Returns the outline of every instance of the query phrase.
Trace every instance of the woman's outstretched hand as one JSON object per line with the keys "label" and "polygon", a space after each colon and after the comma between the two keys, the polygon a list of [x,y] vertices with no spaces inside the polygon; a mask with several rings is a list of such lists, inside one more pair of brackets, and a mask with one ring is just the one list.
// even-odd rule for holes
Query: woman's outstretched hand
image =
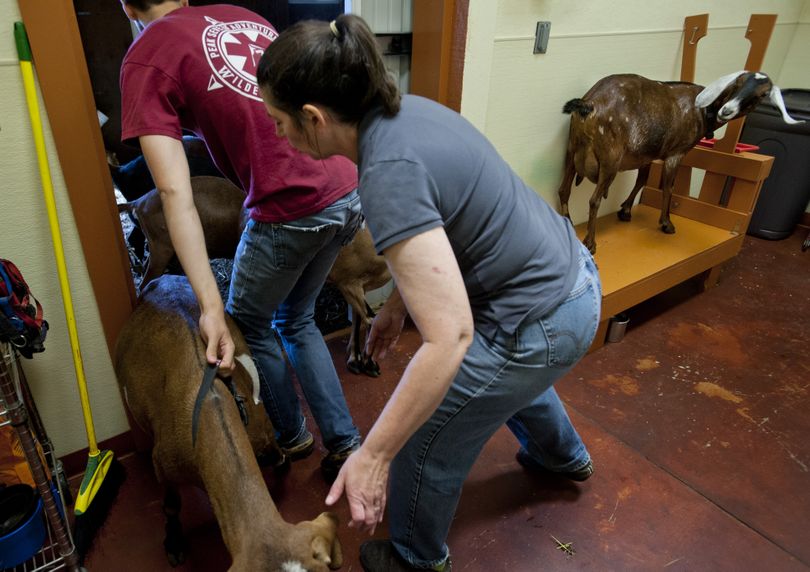
{"label": "woman's outstretched hand", "polygon": [[385,511],[390,463],[375,457],[367,451],[362,445],[358,450],[349,456],[341,469],[326,498],[326,504],[331,507],[345,494],[350,509],[351,519],[349,526],[358,528],[373,534],[378,524],[382,522]]}

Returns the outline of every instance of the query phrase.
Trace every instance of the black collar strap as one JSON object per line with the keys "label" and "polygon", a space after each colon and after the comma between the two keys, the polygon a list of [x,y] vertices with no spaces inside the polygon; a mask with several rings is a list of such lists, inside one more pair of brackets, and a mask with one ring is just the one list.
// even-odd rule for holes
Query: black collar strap
{"label": "black collar strap", "polygon": [[216,376],[218,365],[208,363],[206,367],[201,385],[196,398],[192,418],[192,446],[194,447],[196,440],[196,436],[198,429],[200,412],[204,399],[213,386],[213,382]]}

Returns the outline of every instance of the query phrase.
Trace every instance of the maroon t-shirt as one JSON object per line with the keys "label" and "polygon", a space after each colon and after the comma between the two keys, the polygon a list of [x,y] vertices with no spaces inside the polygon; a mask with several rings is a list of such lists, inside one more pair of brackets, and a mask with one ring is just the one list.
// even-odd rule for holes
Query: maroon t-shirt
{"label": "maroon t-shirt", "polygon": [[265,49],[279,35],[266,20],[246,9],[224,5],[180,8],[149,24],[133,43],[126,54],[121,71],[122,117],[122,139],[127,140],[145,135],[164,135],[181,140],[184,129],[204,139],[219,170],[247,192],[245,206],[251,209],[251,217],[262,222],[287,222],[318,212],[357,187],[357,170],[352,162],[342,157],[315,160],[293,149],[285,139],[277,137],[272,120],[267,116],[256,82],[257,64]]}

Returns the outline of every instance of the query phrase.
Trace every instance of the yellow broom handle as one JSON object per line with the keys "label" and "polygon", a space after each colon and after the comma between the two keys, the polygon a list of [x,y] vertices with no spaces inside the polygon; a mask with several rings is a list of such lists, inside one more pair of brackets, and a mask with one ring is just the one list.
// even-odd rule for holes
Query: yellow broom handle
{"label": "yellow broom handle", "polygon": [[63,301],[77,382],[88,440],[90,457],[99,453],[95,435],[77,331],[73,306],[53,191],[52,181],[47,157],[43,131],[34,79],[33,67],[30,61],[21,60],[20,64],[33,134],[51,234],[57,266],[59,280]]}

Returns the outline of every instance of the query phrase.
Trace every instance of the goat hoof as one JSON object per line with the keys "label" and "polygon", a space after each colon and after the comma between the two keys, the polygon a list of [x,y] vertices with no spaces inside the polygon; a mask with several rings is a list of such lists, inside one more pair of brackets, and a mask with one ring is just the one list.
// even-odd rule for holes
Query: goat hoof
{"label": "goat hoof", "polygon": [[275,471],[281,466],[285,464],[289,464],[289,457],[278,447],[267,450],[257,455],[256,458],[258,463],[261,468],[272,467]]}
{"label": "goat hoof", "polygon": [[183,539],[172,539],[166,538],[164,541],[164,545],[168,561],[171,567],[176,567],[183,564],[186,559],[186,553]]}
{"label": "goat hoof", "polygon": [[288,474],[290,471],[292,463],[289,455],[282,455],[282,459],[272,467],[274,474],[279,475],[279,476]]}
{"label": "goat hoof", "polygon": [[616,212],[619,219],[620,220],[624,222],[628,222],[631,221],[631,213],[628,211],[624,211],[623,209]]}
{"label": "goat hoof", "polygon": [[364,373],[368,376],[375,378],[381,376],[381,370],[378,364],[369,357],[365,362],[363,368]]}
{"label": "goat hoof", "polygon": [[184,552],[181,551],[177,553],[167,553],[167,558],[169,563],[171,567],[176,567],[182,565],[185,561],[186,557]]}
{"label": "goat hoof", "polygon": [[675,227],[671,223],[669,224],[662,224],[661,227],[662,232],[666,233],[667,234],[674,234],[675,232]]}
{"label": "goat hoof", "polygon": [[349,372],[359,375],[365,373],[365,370],[362,362],[358,360],[353,359],[347,362],[347,368]]}

